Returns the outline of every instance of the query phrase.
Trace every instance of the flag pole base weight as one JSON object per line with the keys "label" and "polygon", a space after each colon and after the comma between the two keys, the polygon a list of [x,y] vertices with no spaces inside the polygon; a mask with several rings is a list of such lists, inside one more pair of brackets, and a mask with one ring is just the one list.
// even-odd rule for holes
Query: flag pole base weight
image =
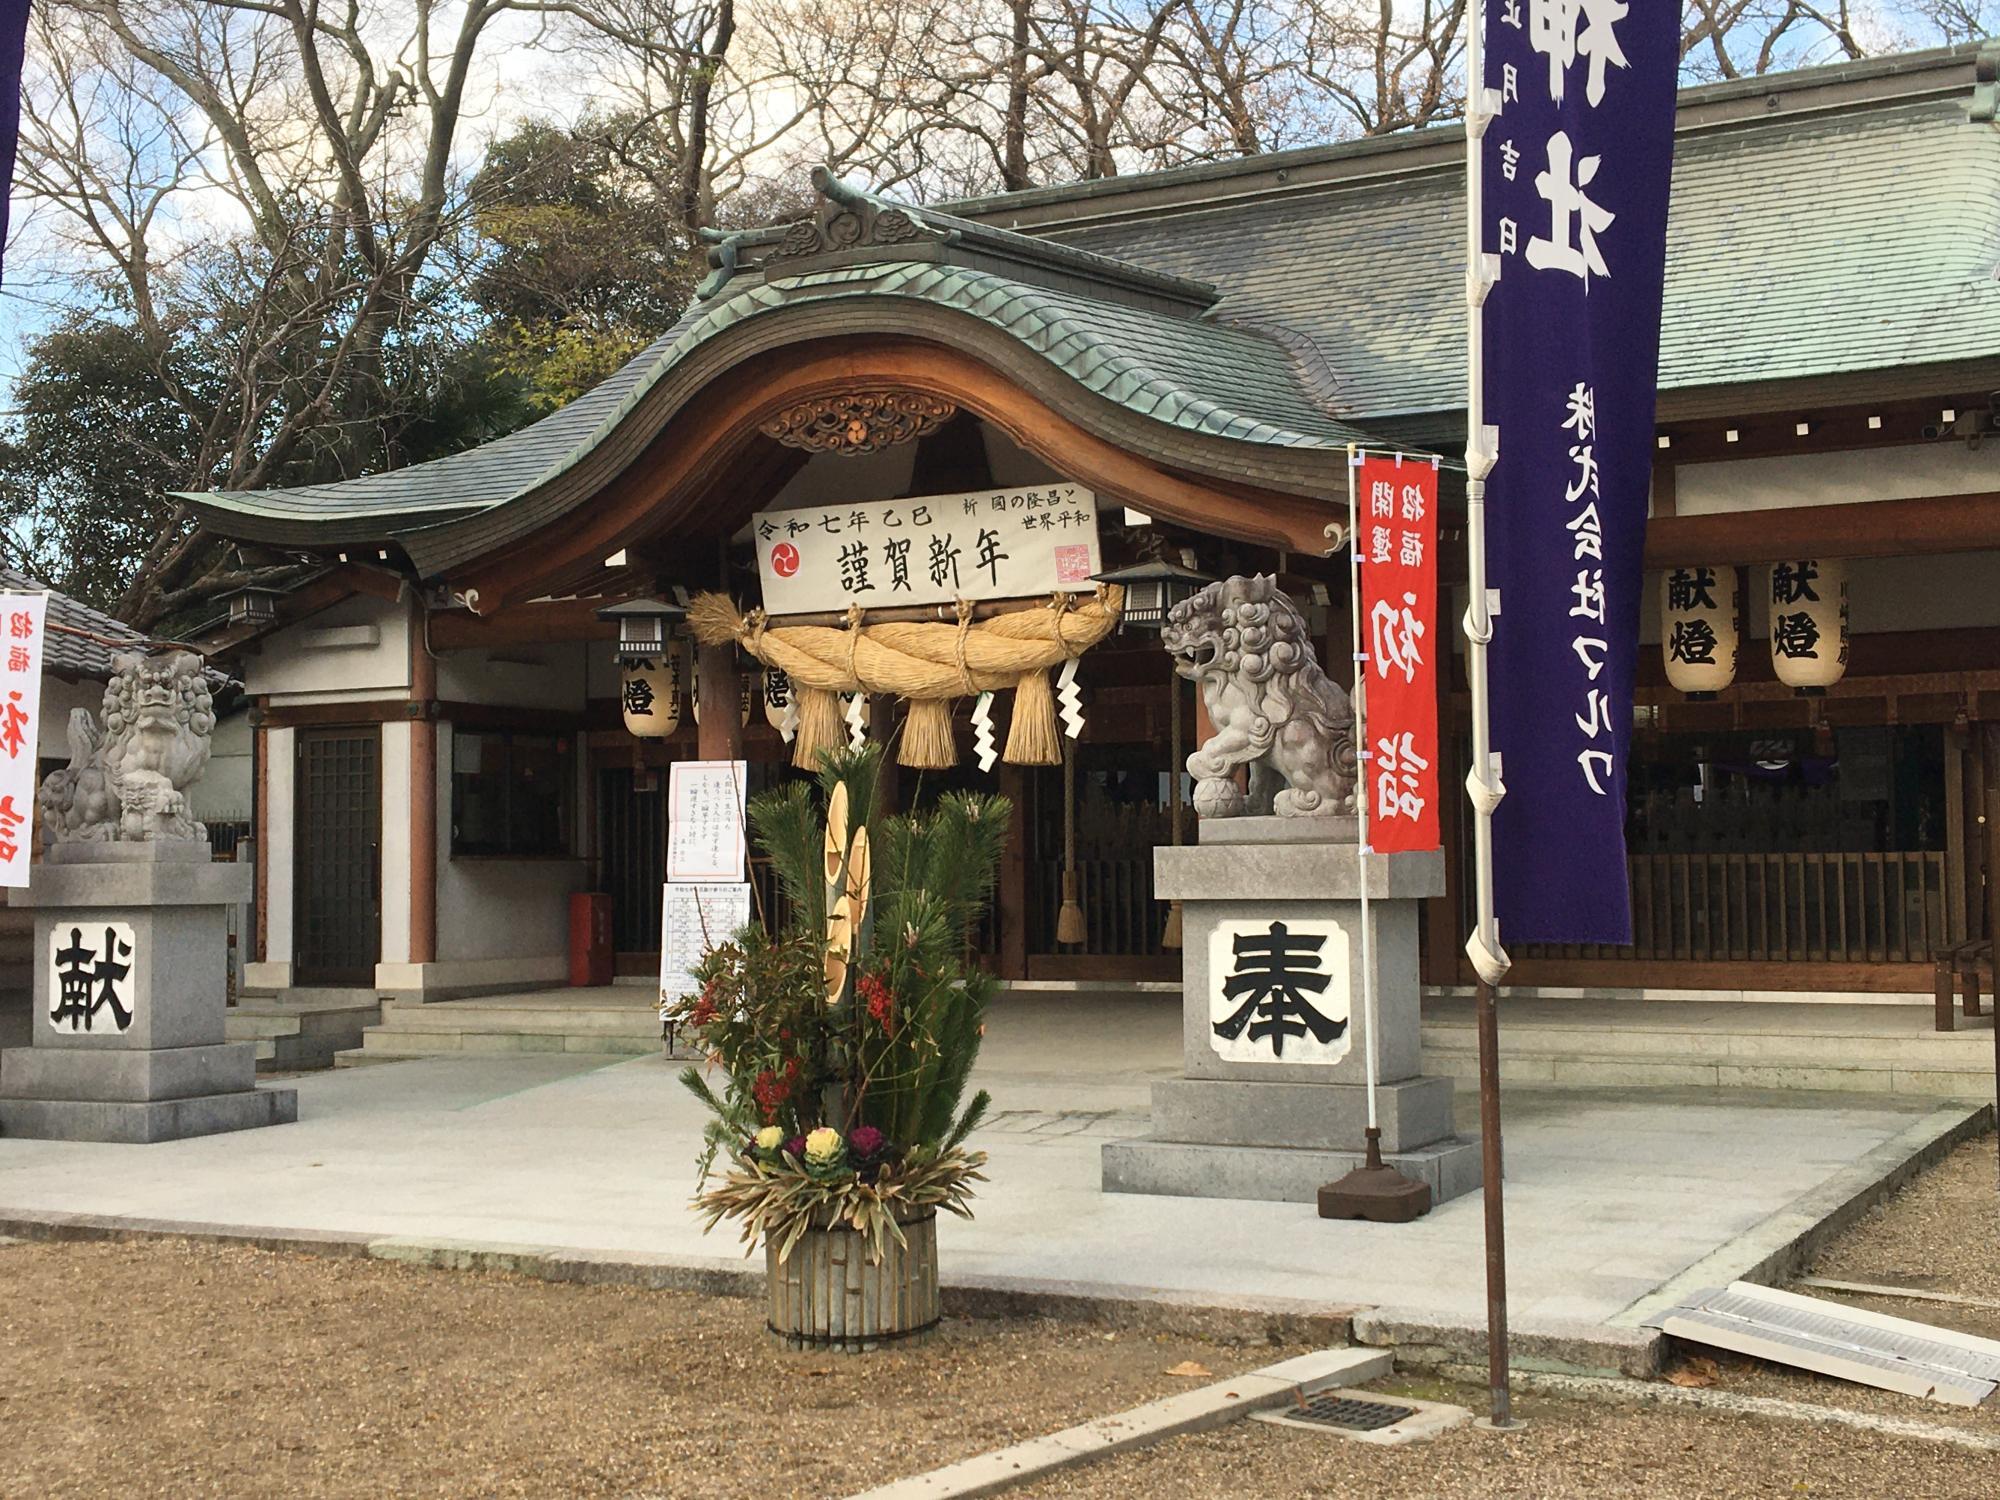
{"label": "flag pole base weight", "polygon": [[1432,1205],[1432,1190],[1427,1183],[1411,1178],[1382,1162],[1380,1152],[1380,1129],[1372,1126],[1366,1130],[1366,1160],[1363,1166],[1320,1188],[1317,1195],[1318,1216],[1323,1219],[1361,1219],[1381,1223],[1407,1223],[1427,1215]]}

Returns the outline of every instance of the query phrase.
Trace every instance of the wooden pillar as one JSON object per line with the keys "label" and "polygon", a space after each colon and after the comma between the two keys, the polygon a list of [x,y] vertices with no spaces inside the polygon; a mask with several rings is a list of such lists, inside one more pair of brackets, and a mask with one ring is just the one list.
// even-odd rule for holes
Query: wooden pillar
{"label": "wooden pillar", "polygon": [[882,747],[883,757],[877,784],[877,813],[891,813],[914,810],[904,806],[903,797],[903,770],[896,758],[899,703],[893,694],[883,694],[870,697],[868,738]]}
{"label": "wooden pillar", "polygon": [[998,790],[1008,798],[1012,809],[1007,838],[998,874],[996,895],[999,926],[998,976],[1006,980],[1027,978],[1028,878],[1028,852],[1027,847],[1029,774],[1024,767],[1003,763],[999,766]]}
{"label": "wooden pillar", "polygon": [[743,686],[733,641],[716,646],[697,646],[696,669],[699,698],[705,708],[697,728],[697,759],[723,761],[742,758],[743,737],[740,706]]}
{"label": "wooden pillar", "polygon": [[269,901],[269,869],[271,856],[268,834],[269,766],[269,732],[262,721],[267,708],[260,698],[252,708],[255,773],[253,793],[254,887],[254,922],[255,930],[252,960],[259,963],[267,962],[267,932]]}
{"label": "wooden pillar", "polygon": [[1953,945],[1971,939],[1977,924],[1977,897],[1971,874],[1977,867],[1975,810],[1981,800],[1977,777],[1967,780],[1974,761],[1974,731],[1968,726],[1949,726],[1944,730],[1945,836],[1945,934],[1938,946]]}
{"label": "wooden pillar", "polygon": [[438,770],[437,665],[427,640],[425,607],[419,599],[412,612],[409,834],[409,964],[416,965],[435,963],[437,954],[436,902],[439,830],[437,799]]}

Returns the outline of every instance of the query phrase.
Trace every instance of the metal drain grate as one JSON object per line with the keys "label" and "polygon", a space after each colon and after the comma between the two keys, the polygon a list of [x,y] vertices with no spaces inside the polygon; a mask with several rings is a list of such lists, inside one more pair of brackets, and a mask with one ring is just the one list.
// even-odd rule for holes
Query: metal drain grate
{"label": "metal drain grate", "polygon": [[1294,1421],[1358,1432],[1376,1431],[1393,1425],[1416,1414],[1416,1408],[1389,1403],[1365,1401],[1348,1397],[1322,1395],[1310,1398],[1300,1405],[1280,1409],[1284,1416]]}

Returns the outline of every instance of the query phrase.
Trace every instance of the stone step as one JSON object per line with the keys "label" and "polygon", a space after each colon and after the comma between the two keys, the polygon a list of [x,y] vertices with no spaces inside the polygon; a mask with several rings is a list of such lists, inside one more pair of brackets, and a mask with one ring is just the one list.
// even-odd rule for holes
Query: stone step
{"label": "stone step", "polygon": [[369,991],[290,991],[281,996],[246,997],[226,1013],[225,1034],[229,1040],[256,1041],[260,1066],[289,1071],[330,1067],[339,1051],[359,1046],[364,1030],[379,1019],[381,1002]]}
{"label": "stone step", "polygon": [[[1855,1055],[1840,1061],[1819,1056],[1724,1060],[1696,1057],[1677,1058],[1616,1053],[1539,1052],[1503,1035],[1500,1074],[1503,1083],[1584,1087],[1715,1087],[1898,1094],[1973,1100],[1994,1098],[1994,1076],[1990,1059],[1983,1068],[1974,1064],[1913,1063]],[[1423,1073],[1475,1084],[1478,1074],[1477,1046],[1433,1046],[1427,1027],[1422,1057]]]}
{"label": "stone step", "polygon": [[625,1056],[648,1055],[662,1047],[656,1019],[651,1033],[641,1036],[610,1033],[568,1033],[513,1031],[426,1031],[371,1027],[362,1034],[360,1051],[372,1058],[539,1053],[560,1053]]}
{"label": "stone step", "polygon": [[234,1041],[267,1040],[285,1036],[296,1036],[300,1030],[300,1021],[297,1016],[248,1013],[233,1007],[225,1016],[225,1032],[227,1039]]}
{"label": "stone step", "polygon": [[450,1034],[454,1033],[584,1035],[647,1037],[657,1040],[661,1025],[656,1007],[649,1005],[531,1007],[514,1005],[483,1005],[474,1001],[455,1001],[427,1005],[393,1001],[385,1003],[380,1030],[403,1034]]}
{"label": "stone step", "polygon": [[332,1063],[336,1069],[379,1065],[403,1061],[418,1060],[414,1057],[367,1051],[359,1047],[336,1052]]}
{"label": "stone step", "polygon": [[[1925,1030],[1894,1031],[1855,1029],[1818,1032],[1797,1029],[1743,1030],[1738,1023],[1727,1029],[1620,1026],[1552,1025],[1545,1022],[1509,1023],[1503,1012],[1500,1024],[1503,1051],[1520,1054],[1633,1057],[1673,1061],[1760,1063],[1772,1059],[1820,1061],[1838,1065],[1859,1057],[1874,1065],[1975,1069],[1991,1055],[1992,1037],[1985,1021],[1961,1023],[1963,1029],[1948,1033]],[[1427,1018],[1421,1028],[1425,1049],[1476,1050],[1476,1029],[1468,1023]]]}

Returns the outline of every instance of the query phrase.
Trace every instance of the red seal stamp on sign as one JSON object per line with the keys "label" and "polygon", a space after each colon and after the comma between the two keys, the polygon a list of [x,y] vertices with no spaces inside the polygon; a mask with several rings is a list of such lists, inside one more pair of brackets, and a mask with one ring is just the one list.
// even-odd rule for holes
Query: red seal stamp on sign
{"label": "red seal stamp on sign", "polygon": [[770,557],[771,568],[777,576],[787,578],[794,576],[797,572],[800,565],[800,555],[798,549],[790,543],[780,543],[773,548]]}
{"label": "red seal stamp on sign", "polygon": [[1053,550],[1058,585],[1088,583],[1092,575],[1090,548],[1086,544],[1058,545]]}

